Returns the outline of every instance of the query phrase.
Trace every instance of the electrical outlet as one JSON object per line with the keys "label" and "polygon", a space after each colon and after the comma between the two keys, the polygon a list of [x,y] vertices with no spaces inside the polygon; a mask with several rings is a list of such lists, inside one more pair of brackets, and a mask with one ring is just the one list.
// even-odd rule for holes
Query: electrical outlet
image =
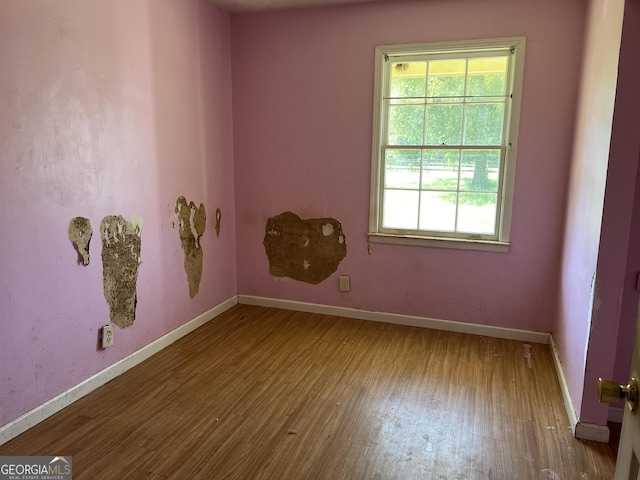
{"label": "electrical outlet", "polygon": [[106,348],[110,347],[114,345],[114,327],[111,325],[106,325],[101,328],[102,334],[101,340],[102,348]]}
{"label": "electrical outlet", "polygon": [[349,292],[350,290],[350,277],[347,275],[340,275],[339,278],[339,287],[340,291],[345,292]]}

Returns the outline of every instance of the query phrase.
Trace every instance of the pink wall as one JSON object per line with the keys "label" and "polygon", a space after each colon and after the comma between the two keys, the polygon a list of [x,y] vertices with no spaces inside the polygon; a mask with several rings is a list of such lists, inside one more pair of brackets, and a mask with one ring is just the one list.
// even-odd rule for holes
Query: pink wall
{"label": "pink wall", "polygon": [[[619,68],[619,76],[623,81],[618,84],[617,97],[623,103],[617,103],[614,118],[614,131],[618,134],[613,139],[620,137],[624,139],[625,150],[615,150],[616,158],[624,158],[623,164],[628,174],[636,167],[635,189],[632,212],[623,289],[614,371],[612,379],[625,384],[629,381],[631,359],[639,309],[640,292],[636,288],[636,280],[640,270],[640,168],[637,168],[640,157],[640,135],[637,118],[640,107],[640,99],[637,93],[637,87],[640,83],[640,70],[637,63],[637,53],[640,49],[640,0],[626,0]],[[634,146],[639,158],[634,161]]]}
{"label": "pink wall", "polygon": [[[584,1],[433,0],[428,2],[398,1],[352,6],[238,15],[232,17],[233,98],[237,208],[238,293],[541,331],[551,331],[556,310],[562,230],[586,8]],[[514,203],[511,252],[497,253],[375,244],[372,256],[367,254],[370,178],[374,45],[382,44],[467,39],[527,35],[527,46]],[[262,243],[267,218],[287,210],[305,217],[335,217],[342,222],[348,245],[347,256],[334,276],[317,286],[294,281],[277,281],[268,274],[268,263]],[[350,274],[352,292],[339,293],[337,274]]]}
{"label": "pink wall", "polygon": [[637,275],[640,271],[640,170],[638,170],[636,176],[635,194],[631,222],[631,228],[627,253],[627,263],[624,281],[624,288],[622,300],[618,336],[618,343],[613,375],[612,379],[622,383],[627,383],[630,371],[630,361],[632,354],[634,337],[640,297],[640,293],[636,288]]}
{"label": "pink wall", "polygon": [[[1,426],[236,294],[234,185],[231,110],[230,19],[205,0],[32,0],[3,0],[0,4],[0,173],[0,326],[0,424]],[[96,231],[102,217],[109,214],[141,215],[145,222],[142,232],[142,260],[138,280],[138,300],[135,324],[125,330],[116,329],[116,346],[106,350],[97,349],[98,328],[109,321],[109,312],[102,290],[101,242],[97,230],[91,243],[91,264],[86,267],[77,264],[77,254],[66,236],[70,218],[84,215],[92,220]],[[190,301],[178,231],[171,226],[173,208],[179,195],[205,204],[210,216],[202,242],[205,264],[199,296]],[[216,238],[213,219],[217,206],[223,211],[221,238]]]}
{"label": "pink wall", "polygon": [[[617,104],[614,119],[614,128],[621,117],[620,126],[630,149],[626,153],[620,152],[620,156],[625,155],[625,163],[629,172],[633,169],[633,146],[640,138],[640,132],[633,126],[638,124],[637,117],[640,110],[637,86],[640,82],[640,70],[637,64],[637,53],[640,49],[640,2],[636,0],[626,1],[619,74],[625,80],[623,85],[619,87],[617,96],[624,102],[620,106],[626,105],[630,101],[624,112],[620,111]],[[626,270],[624,282],[617,350],[613,379],[622,383],[628,381],[638,312],[639,293],[636,287],[636,278],[640,270],[640,169],[636,169],[635,192],[629,239]]]}
{"label": "pink wall", "polygon": [[618,349],[618,328],[628,329],[634,318],[621,318],[621,308],[625,287],[625,274],[629,259],[627,258],[633,213],[637,171],[640,148],[640,128],[637,120],[640,109],[640,97],[637,88],[640,83],[640,68],[638,64],[638,53],[640,49],[640,1],[626,1],[619,58],[618,79],[606,178],[604,208],[596,274],[599,308],[594,308],[591,321],[580,419],[585,422],[601,424],[606,421],[608,408],[597,401],[597,377],[611,378],[616,359],[610,354]]}
{"label": "pink wall", "polygon": [[[585,418],[581,413],[590,329],[598,328],[598,338],[612,348],[595,374],[606,377],[613,373],[615,342],[612,347],[612,339],[617,339],[618,319],[612,317],[608,323],[594,321],[600,314],[600,309],[604,306],[603,314],[611,315],[609,294],[605,272],[597,272],[607,172],[617,78],[618,61],[624,0],[593,0],[590,4],[581,89],[574,144],[563,252],[560,299],[556,325],[553,330],[559,353],[579,418],[590,423],[606,424],[607,406],[600,406],[596,416]],[[625,254],[627,244],[622,249]]]}

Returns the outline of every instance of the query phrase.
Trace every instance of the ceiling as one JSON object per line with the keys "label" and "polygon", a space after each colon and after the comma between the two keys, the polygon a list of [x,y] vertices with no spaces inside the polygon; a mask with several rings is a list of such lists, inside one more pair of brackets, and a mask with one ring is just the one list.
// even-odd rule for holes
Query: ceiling
{"label": "ceiling", "polygon": [[380,0],[210,0],[213,4],[230,13],[237,13],[257,11],[272,10],[290,8],[298,8],[316,6],[345,4],[352,3],[362,3],[368,1],[382,1]]}

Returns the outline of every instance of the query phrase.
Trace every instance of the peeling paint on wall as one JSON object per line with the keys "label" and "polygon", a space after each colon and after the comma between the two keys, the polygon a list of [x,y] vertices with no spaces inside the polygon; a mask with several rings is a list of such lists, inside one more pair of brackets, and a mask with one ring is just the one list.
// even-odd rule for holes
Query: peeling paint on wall
{"label": "peeling paint on wall", "polygon": [[79,259],[78,263],[82,263],[84,265],[88,265],[90,261],[89,246],[93,232],[92,224],[90,219],[83,217],[75,217],[70,220],[68,231],[68,235],[69,239],[74,245],[79,255]]}
{"label": "peeling paint on wall", "polygon": [[220,208],[218,208],[216,209],[216,213],[215,220],[216,218],[215,229],[217,238],[219,238],[220,234],[221,222],[221,212]]}
{"label": "peeling paint on wall", "polygon": [[194,298],[199,291],[199,286],[201,281],[203,266],[203,251],[200,244],[200,237],[204,234],[206,226],[206,212],[203,203],[198,207],[192,202],[187,203],[186,197],[181,196],[177,199],[175,211],[179,225],[179,232],[185,256],[184,262],[184,266],[188,281],[190,298]]}
{"label": "peeling paint on wall", "polygon": [[336,271],[339,264],[346,255],[346,241],[341,224],[338,220],[331,218],[319,218],[304,220],[292,212],[286,212],[267,220],[263,242],[270,265],[269,273],[276,277],[289,277],[296,280],[318,285]]}
{"label": "peeling paint on wall", "polygon": [[104,295],[110,308],[110,322],[122,329],[134,324],[137,299],[137,291],[136,287],[139,265],[141,261],[141,232],[143,224],[142,217],[132,216],[131,221],[127,221],[121,215],[112,215],[103,217],[100,227],[100,231],[103,244],[102,254]]}

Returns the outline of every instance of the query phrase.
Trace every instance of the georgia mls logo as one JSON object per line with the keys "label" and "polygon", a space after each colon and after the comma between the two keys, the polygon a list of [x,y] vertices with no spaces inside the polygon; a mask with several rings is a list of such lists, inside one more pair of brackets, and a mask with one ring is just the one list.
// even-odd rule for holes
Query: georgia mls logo
{"label": "georgia mls logo", "polygon": [[[49,463],[50,466],[60,462],[60,464],[49,468],[49,474],[67,474],[71,472],[71,467],[68,460],[64,457],[55,456]],[[60,467],[62,467],[62,469],[67,471],[56,471],[61,470]]]}
{"label": "georgia mls logo", "polygon": [[70,480],[72,477],[72,456],[56,456],[52,457],[34,456],[11,456],[9,457],[0,457],[0,480]]}

